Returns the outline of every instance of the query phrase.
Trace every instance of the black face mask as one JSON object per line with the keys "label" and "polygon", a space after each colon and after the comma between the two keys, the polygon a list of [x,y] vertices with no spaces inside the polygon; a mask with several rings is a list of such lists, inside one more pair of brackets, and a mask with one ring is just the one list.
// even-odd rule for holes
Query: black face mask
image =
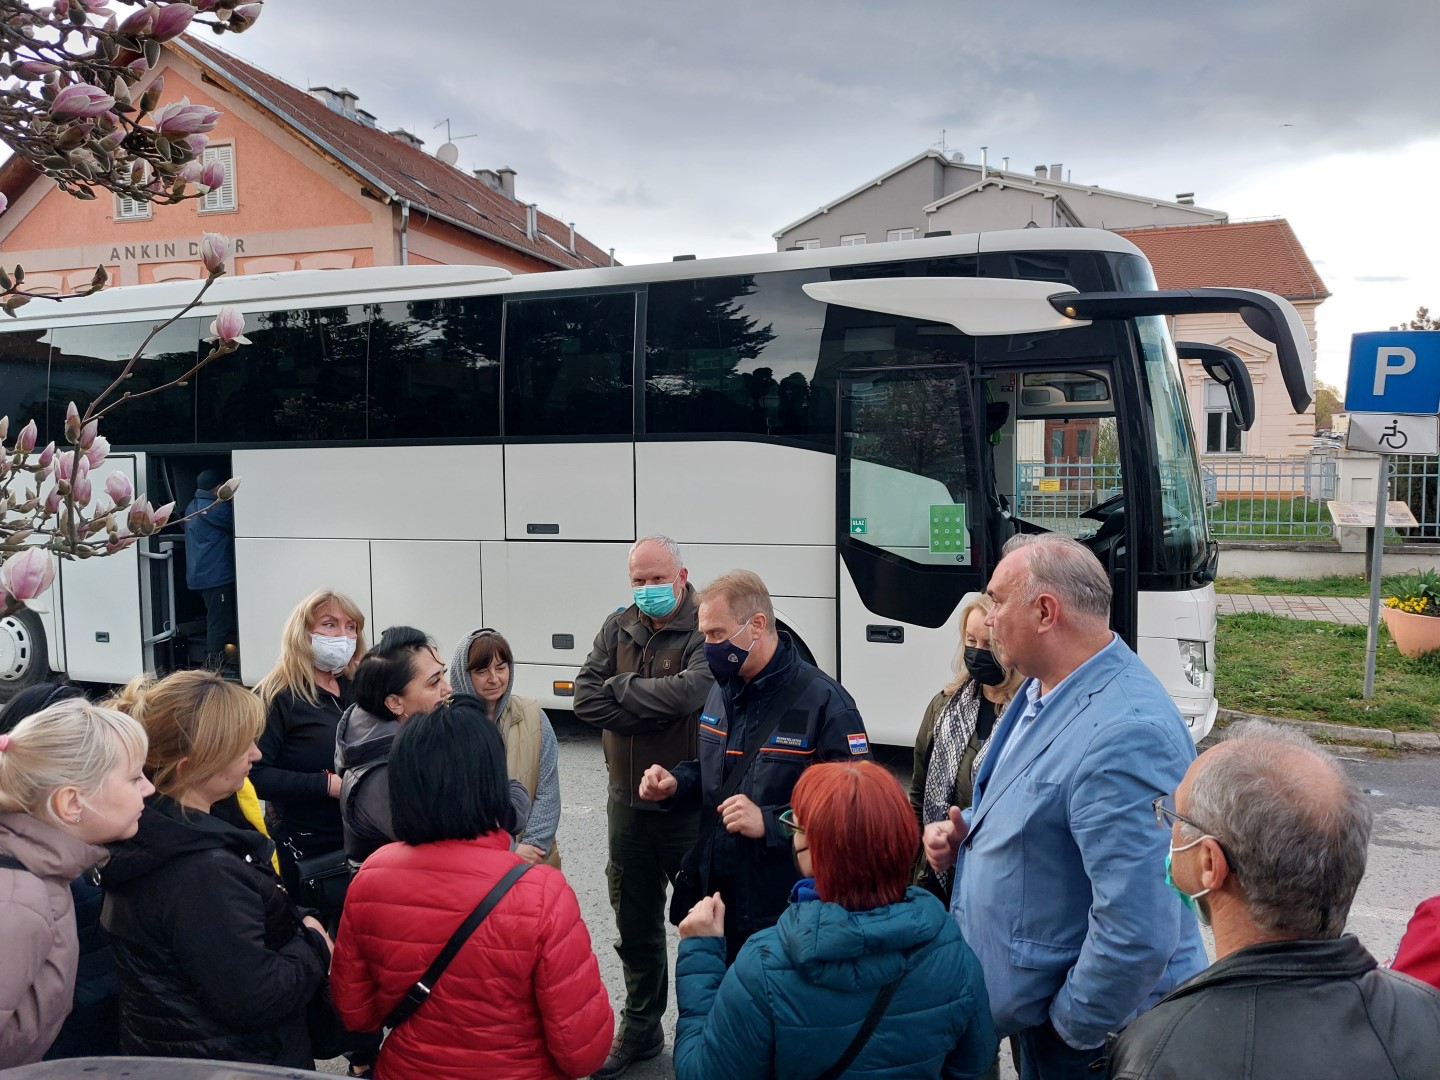
{"label": "black face mask", "polygon": [[991,651],[968,646],[964,651],[964,660],[967,671],[978,683],[988,686],[998,686],[1006,682],[1007,672],[998,662]]}

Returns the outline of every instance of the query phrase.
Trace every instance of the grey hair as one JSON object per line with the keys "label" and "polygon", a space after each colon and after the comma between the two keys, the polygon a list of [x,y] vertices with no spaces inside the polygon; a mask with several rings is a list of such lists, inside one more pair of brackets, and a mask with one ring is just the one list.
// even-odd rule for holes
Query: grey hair
{"label": "grey hair", "polygon": [[[1208,827],[1236,864],[1233,870],[1257,928],[1305,939],[1335,938],[1342,933],[1365,868],[1373,814],[1356,782],[1310,738],[1297,729],[1253,719],[1229,727],[1224,752],[1218,753],[1194,777],[1185,809],[1187,816]],[[1320,763],[1336,782],[1333,789],[1306,781],[1307,770],[1296,770],[1296,757],[1304,755]],[[1181,823],[1187,839],[1204,834]]]}
{"label": "grey hair", "polygon": [[1007,555],[1022,549],[1028,550],[1027,566],[1029,579],[1026,602],[1032,601],[1042,592],[1052,592],[1074,613],[1108,622],[1113,594],[1111,582],[1099,561],[1087,547],[1070,537],[1056,533],[1021,533],[1013,536],[1003,545],[1002,554]]}
{"label": "grey hair", "polygon": [[679,546],[674,540],[667,536],[660,534],[652,534],[639,539],[633,543],[627,555],[627,564],[638,548],[647,543],[654,543],[665,549],[672,556],[677,571],[684,569],[684,563]]}

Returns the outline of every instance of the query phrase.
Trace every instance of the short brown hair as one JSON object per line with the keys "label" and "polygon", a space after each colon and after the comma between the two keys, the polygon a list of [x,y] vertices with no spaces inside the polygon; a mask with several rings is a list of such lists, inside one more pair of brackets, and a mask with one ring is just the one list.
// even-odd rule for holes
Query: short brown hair
{"label": "short brown hair", "polygon": [[697,605],[717,601],[723,601],[731,615],[738,620],[747,620],[757,613],[765,614],[767,621],[767,629],[773,633],[775,627],[774,610],[769,591],[762,579],[752,571],[737,569],[717,578],[701,589],[697,597]]}
{"label": "short brown hair", "polygon": [[811,850],[817,892],[821,898],[852,911],[862,911],[900,902],[907,890],[920,837],[916,816],[903,789],[891,773],[882,766],[866,760],[815,764],[803,772],[792,793],[792,808]]}

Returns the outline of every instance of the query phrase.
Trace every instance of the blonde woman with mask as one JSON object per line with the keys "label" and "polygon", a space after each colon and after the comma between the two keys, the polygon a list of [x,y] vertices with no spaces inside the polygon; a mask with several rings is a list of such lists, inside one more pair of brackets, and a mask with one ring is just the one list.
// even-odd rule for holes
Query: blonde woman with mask
{"label": "blonde woman with mask", "polygon": [[132,707],[150,739],[145,771],[155,786],[134,836],[113,846],[102,880],[106,896],[102,920],[115,951],[121,985],[120,1014],[122,1051],[126,1054],[227,1060],[311,1069],[314,1059],[306,1022],[306,1008],[325,983],[331,944],[320,922],[300,913],[270,866],[270,843],[260,833],[235,827],[210,812],[212,807],[237,792],[259,755],[255,742],[264,728],[264,712],[255,695],[208,672],[185,670],[142,689]]}
{"label": "blonde woman with mask", "polygon": [[37,712],[0,737],[0,958],[0,1070],[37,1061],[50,1047],[72,1006],[79,949],[71,890],[72,878],[106,860],[105,844],[135,834],[145,798],[153,790],[143,772],[148,744],[142,727],[125,714],[92,706],[82,699],[68,699]]}

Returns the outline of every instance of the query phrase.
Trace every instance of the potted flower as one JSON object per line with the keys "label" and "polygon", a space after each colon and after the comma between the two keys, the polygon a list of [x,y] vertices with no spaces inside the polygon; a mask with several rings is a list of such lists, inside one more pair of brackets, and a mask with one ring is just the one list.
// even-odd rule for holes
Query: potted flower
{"label": "potted flower", "polygon": [[1382,614],[1388,629],[1399,651],[1405,656],[1416,657],[1440,649],[1440,577],[1434,569],[1396,579],[1390,585],[1393,594],[1385,599]]}

